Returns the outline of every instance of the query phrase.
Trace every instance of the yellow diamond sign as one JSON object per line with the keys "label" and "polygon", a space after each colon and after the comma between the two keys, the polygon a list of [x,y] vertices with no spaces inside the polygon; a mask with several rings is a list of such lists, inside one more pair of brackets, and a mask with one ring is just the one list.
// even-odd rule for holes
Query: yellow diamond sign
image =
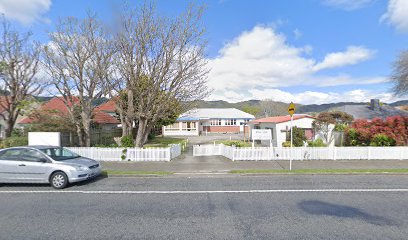
{"label": "yellow diamond sign", "polygon": [[288,112],[290,115],[291,117],[295,112],[295,106],[293,102],[291,102],[288,108]]}

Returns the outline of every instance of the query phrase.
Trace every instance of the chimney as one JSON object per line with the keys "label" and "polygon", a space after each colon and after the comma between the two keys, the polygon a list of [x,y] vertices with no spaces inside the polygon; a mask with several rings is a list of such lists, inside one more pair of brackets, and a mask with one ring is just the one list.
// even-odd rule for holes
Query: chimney
{"label": "chimney", "polygon": [[370,104],[370,108],[375,111],[380,110],[381,106],[380,108],[380,100],[378,99],[371,99]]}

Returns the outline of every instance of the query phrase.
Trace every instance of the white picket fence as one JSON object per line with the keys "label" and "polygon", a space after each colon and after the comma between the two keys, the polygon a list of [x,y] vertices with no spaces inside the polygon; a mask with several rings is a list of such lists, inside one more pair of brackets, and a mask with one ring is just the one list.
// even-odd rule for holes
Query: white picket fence
{"label": "white picket fence", "polygon": [[[157,161],[169,161],[172,159],[181,155],[181,144],[174,144],[167,148],[145,148],[147,149],[139,148],[109,148],[87,147],[71,147],[66,148],[84,157],[87,157],[99,161]],[[121,157],[124,156],[124,159]]]}
{"label": "white picket fence", "polygon": [[289,159],[296,160],[399,160],[408,159],[408,147],[313,147],[302,147],[290,148],[278,147],[268,148],[270,147],[240,148],[232,147],[221,144],[214,145],[195,145],[193,148],[193,156],[203,156],[220,155],[228,158],[234,161],[237,160],[291,160]]}

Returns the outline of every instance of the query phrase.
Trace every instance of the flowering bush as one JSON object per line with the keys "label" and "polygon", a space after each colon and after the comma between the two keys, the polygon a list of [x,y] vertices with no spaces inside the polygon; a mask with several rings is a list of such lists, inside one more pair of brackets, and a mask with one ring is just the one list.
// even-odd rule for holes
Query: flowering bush
{"label": "flowering bush", "polygon": [[385,120],[378,118],[371,120],[373,121],[362,120],[358,120],[354,121],[350,128],[347,128],[345,132],[346,136],[346,145],[351,146],[383,146],[406,145],[408,140],[408,117],[395,116],[393,117],[389,117]]}

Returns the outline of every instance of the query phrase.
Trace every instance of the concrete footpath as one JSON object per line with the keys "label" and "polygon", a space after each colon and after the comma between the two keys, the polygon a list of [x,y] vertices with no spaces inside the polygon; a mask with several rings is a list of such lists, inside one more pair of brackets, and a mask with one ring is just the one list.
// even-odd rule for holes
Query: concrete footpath
{"label": "concrete footpath", "polygon": [[[124,171],[155,171],[179,173],[225,173],[234,170],[280,170],[289,169],[289,161],[231,161],[230,159],[220,156],[193,157],[191,149],[179,157],[169,162],[129,162],[125,161],[121,162],[102,162],[103,170]],[[293,161],[292,169],[296,169],[403,169],[401,168],[408,169],[408,160],[329,160],[310,160],[306,161]]]}

